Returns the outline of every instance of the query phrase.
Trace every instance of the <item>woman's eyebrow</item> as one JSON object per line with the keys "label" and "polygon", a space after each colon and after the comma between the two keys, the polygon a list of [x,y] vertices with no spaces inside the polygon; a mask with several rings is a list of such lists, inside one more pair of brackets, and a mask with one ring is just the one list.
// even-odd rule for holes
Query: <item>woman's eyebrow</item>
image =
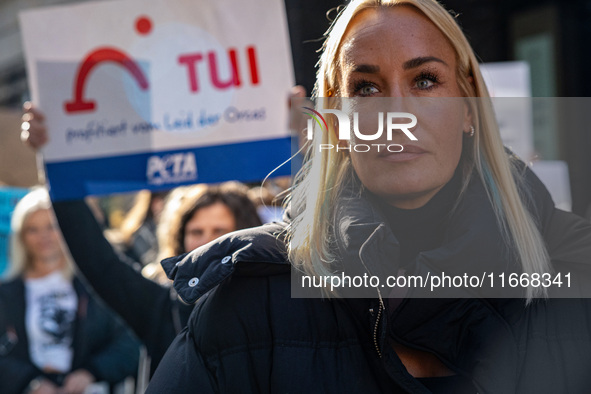
{"label": "woman's eyebrow", "polygon": [[376,65],[364,64],[361,64],[353,66],[352,72],[357,72],[361,73],[374,74],[379,72],[380,71],[380,67]]}
{"label": "woman's eyebrow", "polygon": [[431,56],[427,56],[423,57],[419,57],[411,59],[403,63],[403,69],[406,70],[418,67],[426,63],[431,62],[439,62],[447,66],[447,63],[441,59]]}
{"label": "woman's eyebrow", "polygon": [[[406,70],[415,68],[429,62],[438,62],[443,64],[447,66],[447,63],[441,59],[433,56],[427,56],[423,57],[419,57],[411,59],[403,63],[403,69]],[[371,74],[379,73],[380,67],[376,65],[366,64],[360,64],[352,66],[352,72]]]}

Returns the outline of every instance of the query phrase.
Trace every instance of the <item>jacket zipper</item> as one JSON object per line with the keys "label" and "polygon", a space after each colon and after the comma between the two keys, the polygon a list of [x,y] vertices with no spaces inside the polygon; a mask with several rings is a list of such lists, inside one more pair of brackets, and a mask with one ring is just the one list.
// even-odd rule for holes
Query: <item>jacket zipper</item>
{"label": "jacket zipper", "polygon": [[378,354],[379,358],[382,358],[382,354],[379,345],[377,337],[377,333],[381,316],[382,310],[381,304],[380,304],[374,328],[374,333],[373,331],[374,337],[373,336],[375,348]]}
{"label": "jacket zipper", "polygon": [[[381,357],[382,359],[382,353],[379,345],[378,336],[378,331],[381,318],[384,309],[385,309],[381,295],[381,294],[378,289],[379,303],[379,307],[374,327],[373,334],[374,345],[380,359]],[[373,308],[369,310],[373,315]]]}

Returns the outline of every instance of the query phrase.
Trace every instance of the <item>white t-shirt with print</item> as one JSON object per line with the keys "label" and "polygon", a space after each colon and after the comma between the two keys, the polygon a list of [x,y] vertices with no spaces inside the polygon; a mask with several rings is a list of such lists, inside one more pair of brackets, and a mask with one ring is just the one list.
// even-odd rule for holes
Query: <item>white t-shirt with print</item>
{"label": "white t-shirt with print", "polygon": [[57,271],[41,278],[25,279],[26,297],[26,326],[29,344],[29,353],[34,364],[40,369],[49,368],[63,373],[70,372],[73,355],[72,345],[75,319],[76,315],[78,300],[71,281],[65,278],[61,272]]}

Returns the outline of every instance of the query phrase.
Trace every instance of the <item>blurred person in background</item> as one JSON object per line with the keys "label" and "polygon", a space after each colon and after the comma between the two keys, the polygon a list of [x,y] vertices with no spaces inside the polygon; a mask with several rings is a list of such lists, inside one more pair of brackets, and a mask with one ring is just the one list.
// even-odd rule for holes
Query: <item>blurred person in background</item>
{"label": "blurred person in background", "polygon": [[166,219],[158,230],[159,243],[161,251],[158,259],[143,269],[144,276],[169,284],[169,280],[165,277],[160,264],[161,260],[191,251],[214,240],[227,233],[242,229],[258,226],[262,224],[256,208],[249,198],[249,188],[241,183],[233,181],[223,183],[214,185],[201,184],[183,189],[179,197],[179,201],[172,201],[165,207]]}
{"label": "blurred person in background", "polygon": [[[150,360],[150,372],[154,371],[174,337],[184,328],[193,307],[181,301],[160,267],[158,260],[145,266],[142,274],[140,265],[117,252],[104,236],[101,228],[83,200],[53,202],[53,207],[65,240],[80,271],[99,296],[129,325],[146,347]],[[164,258],[188,252],[229,232],[262,224],[247,194],[247,187],[237,182],[229,182],[218,185],[199,185],[180,187],[170,192],[162,211],[157,230],[159,241],[159,258]],[[23,141],[36,150],[41,148],[49,139],[42,112],[27,103],[24,107],[23,120],[29,122],[28,132]]]}
{"label": "blurred person in background", "polygon": [[0,392],[4,394],[20,394],[24,392],[38,394],[81,394],[95,382],[101,381],[113,384],[135,374],[138,366],[139,344],[121,322],[89,293],[75,274],[72,263],[62,248],[48,193],[41,187],[30,192],[16,205],[11,222],[12,232],[10,258],[10,280],[0,286]]}

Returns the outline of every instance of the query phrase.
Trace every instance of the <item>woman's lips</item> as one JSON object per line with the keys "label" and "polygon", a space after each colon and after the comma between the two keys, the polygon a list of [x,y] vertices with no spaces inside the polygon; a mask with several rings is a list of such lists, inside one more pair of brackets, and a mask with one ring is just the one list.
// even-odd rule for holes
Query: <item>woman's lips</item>
{"label": "woman's lips", "polygon": [[403,149],[399,152],[395,152],[383,151],[378,154],[378,158],[388,161],[393,162],[400,162],[409,161],[420,157],[427,153],[427,151],[417,146],[411,145],[403,145]]}

